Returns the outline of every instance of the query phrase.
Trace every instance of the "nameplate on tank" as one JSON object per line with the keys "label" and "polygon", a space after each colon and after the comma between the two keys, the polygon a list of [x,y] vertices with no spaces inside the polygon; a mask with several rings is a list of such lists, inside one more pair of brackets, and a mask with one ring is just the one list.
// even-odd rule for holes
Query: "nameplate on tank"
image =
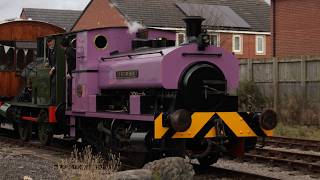
{"label": "nameplate on tank", "polygon": [[116,78],[119,79],[129,79],[138,78],[139,74],[139,71],[137,70],[129,70],[125,71],[117,71],[116,74]]}

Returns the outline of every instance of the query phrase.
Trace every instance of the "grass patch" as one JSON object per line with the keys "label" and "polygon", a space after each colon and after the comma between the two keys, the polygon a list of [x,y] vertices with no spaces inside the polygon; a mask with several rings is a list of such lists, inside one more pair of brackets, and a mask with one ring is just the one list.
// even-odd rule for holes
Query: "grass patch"
{"label": "grass patch", "polygon": [[75,146],[70,158],[64,159],[58,164],[58,169],[62,176],[66,180],[82,180],[93,179],[97,180],[104,179],[106,175],[108,175],[118,171],[120,168],[121,164],[119,156],[117,156],[111,153],[108,154],[108,157],[104,158],[101,154],[94,154],[90,146],[87,146],[83,151],[79,151]]}
{"label": "grass patch", "polygon": [[292,138],[299,138],[304,139],[319,140],[320,142],[320,130],[318,127],[314,126],[296,125],[289,125],[281,123],[279,123],[276,128],[274,132],[274,136],[280,136]]}

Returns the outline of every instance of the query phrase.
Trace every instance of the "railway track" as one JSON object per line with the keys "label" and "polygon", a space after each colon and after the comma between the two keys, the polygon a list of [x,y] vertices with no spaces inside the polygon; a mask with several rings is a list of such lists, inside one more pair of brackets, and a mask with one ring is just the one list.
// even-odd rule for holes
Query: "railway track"
{"label": "railway track", "polygon": [[270,164],[274,166],[278,166],[283,167],[287,169],[297,171],[301,171],[309,174],[313,174],[320,175],[320,155],[309,154],[305,153],[292,152],[288,151],[284,151],[273,149],[263,148],[261,149],[257,148],[257,149],[249,153],[245,154],[245,155],[243,159],[245,161],[251,161],[258,162],[266,164]]}
{"label": "railway track", "polygon": [[[28,151],[33,155],[56,163],[61,157],[69,155],[72,150],[72,146],[70,144],[63,146],[63,142],[61,145],[61,142],[57,143],[53,142],[53,146],[42,146],[38,141],[22,142],[22,141],[9,136],[2,133],[0,133],[0,149],[6,147],[11,150],[23,154]],[[195,179],[212,179],[212,177],[234,178],[239,179],[260,179],[273,180],[276,178],[271,178],[266,176],[240,171],[235,170],[216,167],[212,166],[207,169],[201,169],[199,165],[194,165],[196,173]],[[123,164],[122,170],[126,170],[135,169],[135,166],[127,165]]]}
{"label": "railway track", "polygon": [[55,163],[59,161],[62,158],[66,157],[71,154],[72,149],[71,147],[65,146],[65,148],[61,149],[60,145],[52,146],[45,146],[41,145],[38,141],[23,142],[20,140],[6,136],[0,136],[0,149],[5,149],[6,147],[7,151],[9,151],[14,154],[20,154],[31,155],[44,159],[48,160]]}
{"label": "railway track", "polygon": [[[264,145],[269,146],[285,148],[290,149],[299,149],[305,151],[311,151],[320,152],[320,141],[312,140],[298,139],[294,138],[276,137],[270,137],[265,140]],[[260,145],[262,143],[264,143],[260,141]]]}
{"label": "railway track", "polygon": [[[248,161],[260,162],[266,164],[270,164],[274,166],[279,166],[287,168],[291,170],[296,170],[314,174],[320,175],[320,155],[314,155],[306,153],[299,153],[287,151],[280,151],[275,149],[263,148],[257,148],[257,149],[248,154],[246,154],[243,160]],[[69,144],[64,144],[60,142],[53,142],[53,146],[42,146],[38,141],[32,141],[27,143],[9,136],[3,136],[3,133],[0,133],[0,147],[18,148],[22,149],[26,148],[36,152],[35,155],[41,158],[47,159],[53,161],[57,161],[57,157],[61,157],[65,155],[69,155],[73,149],[73,145]],[[235,170],[217,167],[212,166],[205,170],[200,168],[201,167],[197,165],[193,165],[196,171],[196,179],[207,179],[211,177],[223,177],[227,178],[248,179],[277,179],[274,178],[242,171]],[[292,140],[288,138],[277,138],[278,141],[285,139],[287,143],[285,144],[294,143],[298,145],[298,143],[296,140]],[[123,167],[123,169],[127,170],[133,167],[128,165],[127,167]],[[309,141],[302,140],[305,146]],[[312,147],[316,146],[316,143],[314,143]]]}
{"label": "railway track", "polygon": [[278,178],[265,176],[263,175],[251,173],[243,171],[241,171],[230,169],[211,166],[207,169],[201,169],[201,167],[199,165],[193,164],[196,174],[194,179],[197,180],[207,179],[224,178],[236,179],[245,180],[278,180]]}

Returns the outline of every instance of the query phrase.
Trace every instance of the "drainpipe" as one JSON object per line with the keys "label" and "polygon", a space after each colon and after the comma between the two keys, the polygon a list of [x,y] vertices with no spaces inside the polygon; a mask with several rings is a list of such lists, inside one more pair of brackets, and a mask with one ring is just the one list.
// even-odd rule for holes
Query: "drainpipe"
{"label": "drainpipe", "polygon": [[272,7],[272,11],[273,23],[273,33],[272,31],[273,35],[273,57],[276,57],[276,17],[275,19],[276,15],[276,0],[273,0],[271,1],[272,5],[271,3]]}

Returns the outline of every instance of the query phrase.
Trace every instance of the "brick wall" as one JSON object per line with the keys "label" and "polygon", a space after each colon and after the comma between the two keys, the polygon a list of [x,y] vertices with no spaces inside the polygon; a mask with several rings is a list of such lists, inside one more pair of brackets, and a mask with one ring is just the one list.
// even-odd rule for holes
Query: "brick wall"
{"label": "brick wall", "polygon": [[72,31],[76,31],[86,29],[98,28],[103,27],[105,27],[126,26],[124,17],[120,14],[116,7],[112,6],[108,0],[95,0],[90,2],[90,3],[84,11],[84,12],[81,17],[76,23],[72,29]]}
{"label": "brick wall", "polygon": [[[262,59],[260,58],[266,59],[271,57],[272,55],[272,45],[271,36],[269,35],[264,35],[266,40],[265,52],[266,53],[262,55],[258,55],[256,52],[256,35],[254,34],[239,34],[242,35],[243,45],[242,53],[240,54],[236,54],[236,57],[240,59]],[[231,52],[232,52],[232,42],[233,34],[229,33],[221,33],[220,36],[220,47],[221,47]]]}
{"label": "brick wall", "polygon": [[273,35],[274,33],[275,56],[279,57],[288,56],[313,55],[320,55],[320,4],[319,0],[303,0],[305,1],[297,0],[272,0],[272,9],[275,9],[272,12],[272,20],[274,17],[274,26],[275,24]]}

